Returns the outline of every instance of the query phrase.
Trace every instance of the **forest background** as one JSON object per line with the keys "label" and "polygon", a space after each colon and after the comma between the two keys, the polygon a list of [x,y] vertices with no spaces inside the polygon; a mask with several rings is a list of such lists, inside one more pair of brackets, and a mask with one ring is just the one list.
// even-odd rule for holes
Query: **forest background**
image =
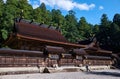
{"label": "forest background", "polygon": [[[71,42],[76,43],[79,41],[84,40],[93,40],[93,38],[96,38],[99,43],[100,46],[107,49],[107,50],[111,50],[115,52],[119,52],[120,50],[120,14],[118,13],[114,14],[113,19],[112,21],[108,19],[107,14],[104,14],[100,16],[102,17],[97,19],[100,19],[100,24],[96,24],[94,25],[87,22],[84,16],[79,18],[78,19],[75,15],[75,12],[72,10],[68,11],[68,14],[64,15],[62,15],[61,11],[58,9],[52,9],[51,11],[46,9],[46,5],[43,3],[37,8],[33,9],[32,5],[29,4],[27,0],[7,0],[5,4],[3,1],[4,0],[0,0],[0,45],[2,48],[2,42],[7,39],[9,35],[13,32],[14,20],[16,18],[22,17],[21,16],[21,12],[23,11],[22,15],[24,19],[31,20],[32,20],[35,22],[42,23],[56,27],[59,27],[61,30],[62,35],[68,40]],[[90,15],[93,16],[95,15]]]}

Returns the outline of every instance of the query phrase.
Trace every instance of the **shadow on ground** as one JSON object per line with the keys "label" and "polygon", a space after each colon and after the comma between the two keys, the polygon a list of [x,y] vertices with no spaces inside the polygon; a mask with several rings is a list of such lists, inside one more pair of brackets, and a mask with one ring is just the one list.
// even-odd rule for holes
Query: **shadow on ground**
{"label": "shadow on ground", "polygon": [[120,77],[120,73],[119,72],[115,72],[103,71],[102,72],[90,71],[91,72],[87,72],[85,73],[90,74],[101,75],[105,75],[117,77]]}

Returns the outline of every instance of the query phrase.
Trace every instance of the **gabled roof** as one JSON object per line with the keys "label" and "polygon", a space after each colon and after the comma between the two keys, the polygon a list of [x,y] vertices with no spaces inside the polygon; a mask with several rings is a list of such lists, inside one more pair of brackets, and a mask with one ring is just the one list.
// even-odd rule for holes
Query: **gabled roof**
{"label": "gabled roof", "polygon": [[43,52],[39,51],[35,51],[23,50],[10,49],[5,48],[1,48],[0,50],[0,54],[5,54],[9,55],[7,54],[12,55],[24,55],[22,54],[27,55],[33,55],[31,56],[35,55],[39,56],[43,56]]}
{"label": "gabled roof", "polygon": [[48,46],[46,46],[45,50],[47,51],[45,52],[52,53],[66,53],[64,49],[61,47]]}
{"label": "gabled roof", "polygon": [[73,49],[73,52],[78,55],[86,55],[87,54],[85,50],[83,49]]}
{"label": "gabled roof", "polygon": [[86,51],[89,51],[94,53],[94,52],[98,54],[98,53],[111,54],[112,54],[112,51],[104,50],[99,47],[96,42],[93,41],[93,42],[89,44],[86,48],[82,48]]}
{"label": "gabled roof", "polygon": [[85,48],[86,46],[87,45],[83,45],[72,43],[71,43],[67,40],[65,38],[60,32],[60,31],[55,29],[55,28],[52,27],[52,28],[44,24],[40,24],[28,22],[29,21],[20,20],[18,19],[15,23],[14,29],[14,33],[12,34],[11,35],[7,41],[6,39],[5,45],[8,45],[10,43],[11,45],[11,40],[14,41],[12,40],[16,38],[14,37],[22,39],[32,40],[43,43],[47,45],[57,46],[62,47],[79,48]]}
{"label": "gabled roof", "polygon": [[20,22],[16,22],[15,28],[17,33],[18,34],[29,37],[34,38],[43,39],[47,40],[45,39],[49,40],[63,42],[68,42],[61,34],[59,31],[52,29],[44,27],[45,25],[42,24],[38,26],[38,25],[28,23],[21,21]]}
{"label": "gabled roof", "polygon": [[107,60],[111,59],[111,57],[101,56],[96,56],[88,55],[83,56],[87,59],[107,59]]}

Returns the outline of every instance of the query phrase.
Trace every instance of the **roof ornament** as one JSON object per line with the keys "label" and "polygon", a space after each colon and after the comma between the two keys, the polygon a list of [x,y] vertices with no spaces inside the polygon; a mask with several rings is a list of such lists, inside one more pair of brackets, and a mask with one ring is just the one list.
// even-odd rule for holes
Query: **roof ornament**
{"label": "roof ornament", "polygon": [[40,23],[39,26],[40,26],[44,23]]}
{"label": "roof ornament", "polygon": [[33,19],[28,23],[30,24],[34,22],[34,19]]}
{"label": "roof ornament", "polygon": [[58,26],[57,25],[56,30],[59,30],[61,28]]}
{"label": "roof ornament", "polygon": [[39,24],[40,27],[43,23],[44,25],[44,21],[43,21]]}
{"label": "roof ornament", "polygon": [[60,26],[57,26],[56,29],[58,32],[61,32]]}
{"label": "roof ornament", "polygon": [[23,18],[23,12],[25,11],[21,10],[20,15],[19,23]]}
{"label": "roof ornament", "polygon": [[51,23],[48,27],[49,29],[51,27]]}

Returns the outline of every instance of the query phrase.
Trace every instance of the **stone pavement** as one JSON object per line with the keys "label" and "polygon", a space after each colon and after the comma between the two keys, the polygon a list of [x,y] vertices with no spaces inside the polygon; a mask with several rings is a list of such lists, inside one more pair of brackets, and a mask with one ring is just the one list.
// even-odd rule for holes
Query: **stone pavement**
{"label": "stone pavement", "polygon": [[[39,67],[41,68],[35,67],[0,67],[0,73],[10,73],[23,72],[43,72],[43,71],[45,67]],[[50,72],[57,72],[64,71],[65,69],[69,70],[67,69],[74,69],[78,71],[83,70],[81,71],[86,71],[86,67],[84,66],[80,67],[70,66],[63,66],[61,67],[55,67],[57,68],[50,67],[46,67],[48,68]],[[110,66],[89,66],[89,69],[92,70],[99,70],[100,69],[101,70],[106,69],[110,69]]]}
{"label": "stone pavement", "polygon": [[88,72],[65,72],[53,73],[49,73],[45,74],[41,73],[27,74],[12,75],[6,75],[0,76],[0,79],[120,79],[120,70],[117,70],[108,69],[104,70],[96,70]]}

